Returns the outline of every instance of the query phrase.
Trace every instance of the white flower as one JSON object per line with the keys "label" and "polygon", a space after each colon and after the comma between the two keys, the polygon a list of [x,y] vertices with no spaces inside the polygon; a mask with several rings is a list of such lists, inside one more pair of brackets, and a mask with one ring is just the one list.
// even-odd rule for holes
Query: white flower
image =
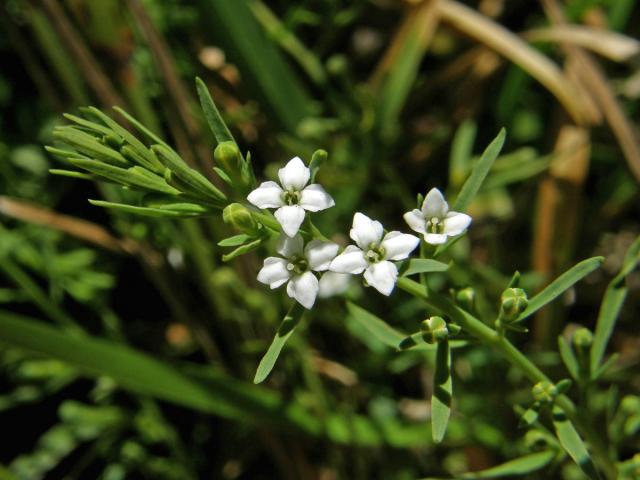
{"label": "white flower", "polygon": [[358,246],[350,245],[332,261],[329,267],[331,271],[339,273],[359,274],[363,272],[366,282],[381,293],[388,296],[394,288],[397,279],[398,271],[396,265],[390,261],[406,259],[419,243],[419,239],[413,235],[392,231],[383,236],[383,227],[380,222],[373,220],[359,212],[354,215],[350,236]]}
{"label": "white flower", "polygon": [[471,222],[471,218],[468,214],[450,211],[448,205],[440,191],[436,188],[432,188],[428,193],[423,202],[421,210],[415,209],[410,212],[405,213],[403,217],[409,226],[415,231],[422,234],[426,242],[432,244],[444,244],[449,236],[456,236],[464,232]]}
{"label": "white flower", "polygon": [[310,171],[299,157],[293,157],[278,173],[281,186],[272,181],[263,182],[259,187],[251,192],[247,197],[248,201],[259,208],[277,208],[275,215],[285,234],[292,238],[296,235],[305,217],[305,210],[314,212],[326,209],[335,205],[333,198],[318,184],[307,185],[310,178]]}
{"label": "white flower", "polygon": [[351,278],[351,274],[346,274],[327,271],[322,276],[319,281],[319,292],[318,296],[321,298],[326,298],[342,294],[348,289]]}
{"label": "white flower", "polygon": [[339,247],[336,243],[312,240],[303,249],[303,238],[299,235],[292,237],[281,235],[276,250],[282,257],[269,257],[265,260],[262,268],[258,274],[257,280],[270,286],[272,290],[287,282],[287,294],[309,310],[313,305],[319,292],[319,282],[313,271],[320,272],[328,270],[331,261],[337,254]]}

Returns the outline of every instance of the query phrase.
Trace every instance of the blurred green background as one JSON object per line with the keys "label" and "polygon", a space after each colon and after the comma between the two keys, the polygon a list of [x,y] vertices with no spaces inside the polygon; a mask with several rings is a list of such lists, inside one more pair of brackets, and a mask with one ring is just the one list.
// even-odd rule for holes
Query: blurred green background
{"label": "blurred green background", "polygon": [[[606,286],[620,269],[625,252],[640,232],[638,113],[640,94],[640,9],[634,0],[453,1],[339,0],[167,0],[1,0],[0,5],[0,279],[0,479],[70,478],[407,479],[430,476],[457,477],[554,444],[547,431],[519,429],[515,407],[530,404],[530,387],[522,375],[489,349],[472,345],[456,350],[454,361],[455,395],[451,424],[443,445],[432,444],[428,421],[433,355],[419,351],[395,352],[367,332],[339,298],[325,301],[307,315],[265,385],[253,386],[253,373],[290,301],[281,291],[271,292],[254,279],[267,249],[224,263],[217,242],[233,233],[219,216],[184,220],[149,219],[93,207],[86,198],[134,202],[137,195],[104,183],[50,175],[49,170],[66,166],[42,147],[52,143],[52,129],[81,106],[122,107],[175,148],[190,165],[212,179],[214,142],[198,105],[193,78],[202,77],[243,151],[250,151],[257,177],[270,179],[287,160],[298,154],[307,162],[316,148],[330,152],[318,176],[337,206],[316,216],[318,226],[344,245],[355,210],[381,220],[388,229],[408,230],[400,215],[415,206],[416,194],[437,187],[452,194],[458,191],[483,148],[505,126],[508,141],[469,211],[474,219],[470,232],[447,253],[455,262],[447,278],[434,274],[430,280],[433,289],[475,288],[475,308],[481,318],[495,318],[499,296],[516,269],[531,295],[580,259],[605,255],[604,266],[529,322],[530,333],[514,335],[514,342],[556,380],[568,376],[556,348],[559,334],[568,339],[579,325],[593,329]],[[619,462],[629,461],[640,449],[639,347],[640,275],[627,275],[627,297],[608,351],[619,355],[596,388],[575,393]],[[404,332],[414,332],[426,314],[421,304],[400,291],[388,300],[353,282],[347,296]],[[522,478],[584,478],[577,467],[560,454],[542,470]]]}

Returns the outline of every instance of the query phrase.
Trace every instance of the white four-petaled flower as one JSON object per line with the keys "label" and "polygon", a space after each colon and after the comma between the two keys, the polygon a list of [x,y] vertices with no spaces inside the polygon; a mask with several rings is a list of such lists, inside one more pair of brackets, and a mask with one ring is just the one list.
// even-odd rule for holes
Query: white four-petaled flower
{"label": "white four-petaled flower", "polygon": [[364,277],[367,283],[383,294],[388,296],[393,291],[398,275],[397,267],[392,261],[405,259],[419,245],[419,238],[412,235],[394,231],[384,234],[382,224],[358,212],[354,216],[350,236],[355,242],[357,246],[351,245],[346,248],[343,253],[334,258],[329,267],[331,271],[340,273],[359,274],[364,272]]}
{"label": "white four-petaled flower", "polygon": [[409,212],[405,213],[403,217],[409,226],[416,232],[423,234],[425,241],[430,244],[444,244],[449,236],[456,236],[464,232],[471,222],[471,217],[467,214],[451,211],[441,192],[436,188],[432,188],[428,193],[423,202],[421,210],[415,209]]}
{"label": "white four-petaled flower", "polygon": [[298,235],[291,237],[281,235],[276,250],[282,257],[270,257],[266,258],[257,278],[262,283],[270,285],[272,290],[287,282],[287,294],[309,310],[313,305],[319,292],[319,280],[313,272],[322,272],[328,270],[331,261],[337,254],[339,246],[332,242],[325,242],[318,240],[311,240],[305,247],[302,237]]}
{"label": "white four-petaled flower", "polygon": [[294,157],[283,168],[279,169],[278,174],[280,185],[272,181],[263,182],[259,187],[251,192],[247,198],[250,203],[262,209],[271,208],[277,208],[275,215],[285,234],[292,238],[296,235],[305,217],[305,211],[315,212],[329,208],[335,205],[333,198],[318,184],[307,185],[310,178],[310,171],[299,157]]}

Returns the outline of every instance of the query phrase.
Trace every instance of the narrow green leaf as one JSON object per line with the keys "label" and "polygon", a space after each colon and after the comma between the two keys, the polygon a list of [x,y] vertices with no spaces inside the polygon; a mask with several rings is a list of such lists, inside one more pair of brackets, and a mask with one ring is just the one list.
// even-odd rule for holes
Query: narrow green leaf
{"label": "narrow green leaf", "polygon": [[561,275],[539,293],[530,299],[527,307],[515,321],[520,322],[534,313],[555,299],[571,287],[576,283],[601,266],[604,259],[603,257],[593,257],[580,262],[566,272]]}
{"label": "narrow green leaf", "polygon": [[91,130],[99,134],[103,135],[107,135],[111,134],[111,130],[103,125],[100,125],[94,122],[88,120],[68,113],[64,113],[63,116],[67,119],[75,123]]}
{"label": "narrow green leaf", "polygon": [[475,165],[469,177],[462,187],[453,206],[453,210],[457,211],[464,212],[479,190],[494,162],[502,148],[506,137],[506,132],[504,127],[485,150],[478,161]]}
{"label": "narrow green leaf", "polygon": [[432,435],[435,443],[440,443],[443,439],[446,432],[451,410],[452,395],[451,352],[449,342],[446,340],[438,343],[437,349],[432,400],[431,404],[432,426]]}
{"label": "narrow green leaf", "polygon": [[87,180],[95,180],[99,178],[94,175],[84,173],[80,172],[61,169],[50,169],[49,172],[50,174],[55,175],[73,178]]}
{"label": "narrow green leaf", "polygon": [[252,237],[246,234],[239,234],[234,236],[226,238],[218,242],[218,246],[225,247],[233,247],[244,244],[248,240]]}
{"label": "narrow green leaf", "polygon": [[118,152],[102,144],[94,137],[86,133],[79,131],[76,127],[67,126],[65,127],[56,127],[53,133],[56,140],[67,144],[73,147],[86,156],[105,162],[112,165],[123,166],[128,166],[130,162]]}
{"label": "narrow green leaf", "polygon": [[198,77],[196,77],[196,88],[199,96],[200,104],[209,127],[214,135],[215,139],[218,144],[228,141],[236,143],[226,124],[222,118],[213,100],[205,83]]}
{"label": "narrow green leaf", "polygon": [[602,363],[596,372],[592,372],[592,380],[596,380],[609,371],[613,367],[615,366],[620,356],[620,353],[613,353],[607,360]]}
{"label": "narrow green leaf", "polygon": [[376,338],[386,345],[394,349],[398,348],[401,342],[405,339],[406,335],[394,329],[381,319],[355,304],[347,301],[347,308],[352,319],[357,322],[367,330]]}
{"label": "narrow green leaf", "polygon": [[449,268],[448,264],[431,259],[411,259],[403,263],[403,264],[399,269],[400,276],[408,276],[420,273],[441,272],[447,271]]}
{"label": "narrow green leaf", "polygon": [[226,202],[226,196],[199,172],[189,167],[182,159],[179,155],[170,148],[162,145],[153,145],[152,150],[158,153],[162,161],[180,181],[189,186],[193,191],[206,196],[218,202]]}
{"label": "narrow green leaf", "polygon": [[265,238],[258,238],[249,243],[242,245],[231,252],[222,256],[223,262],[227,262],[239,256],[247,253],[257,248],[261,245]]}
{"label": "narrow green leaf", "polygon": [[579,368],[578,361],[571,347],[566,341],[563,336],[558,336],[558,347],[560,355],[566,367],[572,378],[577,380],[579,375]]}
{"label": "narrow green leaf", "polygon": [[169,145],[165,142],[162,139],[147,128],[139,121],[134,117],[120,107],[114,106],[113,110],[120,114],[140,132],[146,136],[151,141],[169,148]]}
{"label": "narrow green leaf", "polygon": [[483,470],[471,473],[463,474],[460,478],[469,480],[480,479],[487,479],[509,477],[516,475],[523,475],[537,471],[548,465],[553,460],[556,455],[555,451],[543,451],[520,457],[516,459],[508,461],[500,465]]}
{"label": "narrow green leaf", "polygon": [[304,307],[298,303],[296,301],[282,321],[274,338],[267,351],[261,360],[257,369],[254,379],[254,383],[257,384],[265,380],[273,368],[286,342],[293,333],[300,321],[304,312]]}
{"label": "narrow green leaf", "polygon": [[146,190],[150,190],[172,195],[179,195],[180,191],[167,184],[163,177],[156,175],[141,167],[137,166],[126,169],[93,160],[70,158],[69,160],[73,165],[84,169],[99,176],[124,185],[136,187]]}
{"label": "narrow green leaf", "polygon": [[607,345],[614,328],[624,302],[626,298],[628,289],[625,283],[625,277],[635,269],[640,261],[640,236],[633,243],[626,253],[621,270],[614,278],[607,287],[600,309],[590,354],[591,371],[596,372],[599,367],[606,350]]}
{"label": "narrow green leaf", "polygon": [[590,479],[599,479],[600,477],[591,459],[591,457],[584,443],[573,425],[567,417],[563,410],[556,405],[553,409],[553,422],[557,436],[562,446],[569,455],[582,470]]}
{"label": "narrow green leaf", "polygon": [[507,286],[507,288],[517,288],[519,287],[521,275],[519,271],[515,271],[509,282]]}
{"label": "narrow green leaf", "polygon": [[156,217],[191,217],[197,215],[193,213],[187,213],[166,209],[136,206],[105,201],[89,199],[90,203],[95,206],[116,210],[126,213],[145,216]]}

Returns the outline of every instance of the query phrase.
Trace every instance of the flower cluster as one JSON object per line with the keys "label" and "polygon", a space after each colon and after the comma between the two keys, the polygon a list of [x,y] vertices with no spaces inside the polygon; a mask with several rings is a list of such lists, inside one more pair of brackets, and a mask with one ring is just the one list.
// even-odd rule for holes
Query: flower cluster
{"label": "flower cluster", "polygon": [[[336,243],[314,239],[305,244],[299,231],[307,212],[317,212],[336,205],[333,199],[320,184],[307,185],[311,177],[310,169],[296,156],[277,172],[281,184],[271,181],[264,182],[246,197],[250,203],[261,209],[276,208],[274,215],[283,230],[275,250],[281,256],[266,258],[257,278],[274,289],[286,284],[287,294],[309,310],[318,296],[325,297],[341,293],[346,289],[350,275],[363,274],[365,284],[371,286],[384,295],[390,295],[395,287],[398,275],[398,268],[394,262],[406,259],[421,241],[417,236],[396,231],[385,233],[382,224],[359,212],[354,214],[350,237],[356,245],[349,245],[338,255],[340,247]],[[465,214],[451,211],[440,191],[434,188],[425,197],[421,210],[415,209],[403,216],[410,228],[423,235],[424,241],[431,244],[442,244],[450,237],[464,233],[472,218]]]}

